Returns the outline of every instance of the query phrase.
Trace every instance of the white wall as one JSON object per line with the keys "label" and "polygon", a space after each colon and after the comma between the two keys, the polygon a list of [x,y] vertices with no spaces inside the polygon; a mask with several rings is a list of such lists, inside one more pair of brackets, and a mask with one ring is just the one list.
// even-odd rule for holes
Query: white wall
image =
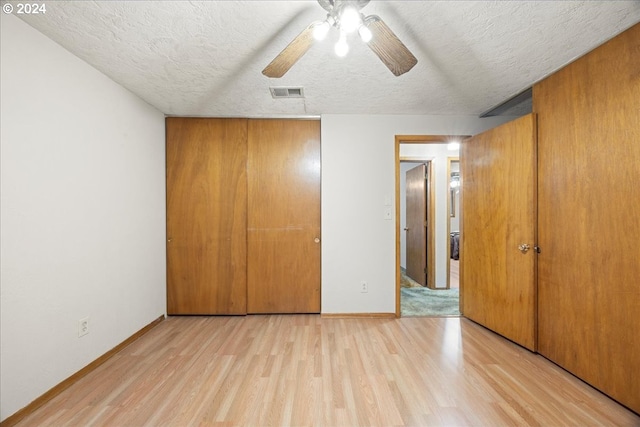
{"label": "white wall", "polygon": [[[434,229],[435,233],[434,240],[435,247],[427,250],[434,250],[435,283],[436,287],[445,288],[447,283],[447,270],[448,256],[447,247],[449,240],[447,223],[450,219],[448,215],[448,194],[449,190],[448,163],[448,157],[456,157],[460,154],[458,150],[452,151],[447,149],[447,144],[400,144],[400,157],[430,159],[431,163],[433,180],[432,186],[435,192],[435,208]],[[401,214],[400,223],[400,229],[403,230],[406,225],[405,175],[407,170],[416,167],[416,163],[401,163],[400,186],[400,210]],[[406,233],[401,230],[401,266],[406,267]]]}
{"label": "white wall", "polygon": [[[1,14],[1,156],[0,383],[0,418],[4,419],[165,313],[165,208],[164,177],[164,115],[153,108],[14,16]],[[90,334],[78,339],[78,319],[90,316]]]}
{"label": "white wall", "polygon": [[[472,135],[496,126],[512,118],[498,117],[481,119],[471,116],[322,115],[322,144],[322,313],[395,313],[395,216],[390,220],[384,220],[385,203],[389,200],[395,201],[395,135],[419,134],[424,135]],[[360,293],[360,281],[368,281],[369,293]]]}

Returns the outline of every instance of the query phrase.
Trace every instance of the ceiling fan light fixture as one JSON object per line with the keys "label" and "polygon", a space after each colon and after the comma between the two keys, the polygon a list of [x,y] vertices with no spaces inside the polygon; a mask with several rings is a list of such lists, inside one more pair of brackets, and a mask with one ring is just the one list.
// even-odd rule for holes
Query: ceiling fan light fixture
{"label": "ceiling fan light fixture", "polygon": [[335,50],[335,54],[339,57],[345,57],[349,51],[349,47],[346,40],[346,35],[345,33],[341,31],[339,40],[338,41],[335,45],[334,50]]}
{"label": "ceiling fan light fixture", "polygon": [[310,24],[299,34],[266,66],[261,73],[270,78],[281,78],[313,45],[315,41],[325,39],[332,26],[341,32],[339,38],[334,47],[336,55],[340,57],[346,56],[349,50],[346,38],[348,33],[358,31],[360,38],[395,76],[399,76],[411,70],[417,63],[417,59],[379,16],[373,15],[366,16],[360,13],[361,9],[368,4],[371,0],[316,0],[327,13],[325,21],[317,21]]}
{"label": "ceiling fan light fixture", "polygon": [[342,30],[348,33],[356,31],[362,24],[362,19],[360,13],[353,7],[349,6],[344,8],[341,13],[339,23]]}
{"label": "ceiling fan light fixture", "polygon": [[318,23],[314,25],[313,32],[314,40],[321,41],[325,39],[330,29],[335,23],[334,17],[328,16],[326,20],[322,22],[318,22]]}
{"label": "ceiling fan light fixture", "polygon": [[372,38],[373,36],[371,30],[364,24],[363,24],[359,27],[358,32],[359,34],[361,39],[364,43],[368,43]]}

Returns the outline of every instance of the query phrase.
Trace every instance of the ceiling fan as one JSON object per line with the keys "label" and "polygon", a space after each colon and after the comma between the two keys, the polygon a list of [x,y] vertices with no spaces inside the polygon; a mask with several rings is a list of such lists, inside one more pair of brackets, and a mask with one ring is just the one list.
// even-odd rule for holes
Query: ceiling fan
{"label": "ceiling fan", "polygon": [[382,19],[375,15],[364,16],[360,11],[371,0],[316,0],[328,13],[325,21],[317,21],[312,23],[284,48],[262,72],[266,77],[277,78],[281,77],[308,51],[315,41],[324,39],[332,26],[339,30],[340,36],[335,46],[337,56],[345,56],[348,51],[348,45],[346,41],[347,34],[357,31],[362,39],[380,59],[394,75],[399,76],[409,71],[417,63],[417,59],[382,20]]}

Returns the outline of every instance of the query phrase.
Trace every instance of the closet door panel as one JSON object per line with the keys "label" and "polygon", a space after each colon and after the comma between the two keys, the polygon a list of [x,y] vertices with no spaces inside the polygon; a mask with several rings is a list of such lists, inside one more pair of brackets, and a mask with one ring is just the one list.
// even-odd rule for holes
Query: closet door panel
{"label": "closet door panel", "polygon": [[539,262],[539,352],[637,412],[640,408],[640,224],[639,216],[640,182],[640,23],[534,86],[533,92],[534,108],[539,118]]}
{"label": "closet door panel", "polygon": [[249,120],[248,157],[248,313],[319,313],[320,306],[320,122],[307,120]]}
{"label": "closet door panel", "polygon": [[246,232],[247,192],[246,164],[247,152],[247,119],[214,119],[168,118],[166,122],[167,206],[167,314],[246,314]]}

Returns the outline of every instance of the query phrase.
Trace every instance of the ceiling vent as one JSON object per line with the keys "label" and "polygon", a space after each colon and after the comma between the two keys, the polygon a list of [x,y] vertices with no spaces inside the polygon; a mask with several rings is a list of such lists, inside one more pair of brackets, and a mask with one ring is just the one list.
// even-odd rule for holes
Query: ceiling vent
{"label": "ceiling vent", "polygon": [[302,87],[270,87],[271,94],[274,99],[289,98],[304,98],[304,92]]}

